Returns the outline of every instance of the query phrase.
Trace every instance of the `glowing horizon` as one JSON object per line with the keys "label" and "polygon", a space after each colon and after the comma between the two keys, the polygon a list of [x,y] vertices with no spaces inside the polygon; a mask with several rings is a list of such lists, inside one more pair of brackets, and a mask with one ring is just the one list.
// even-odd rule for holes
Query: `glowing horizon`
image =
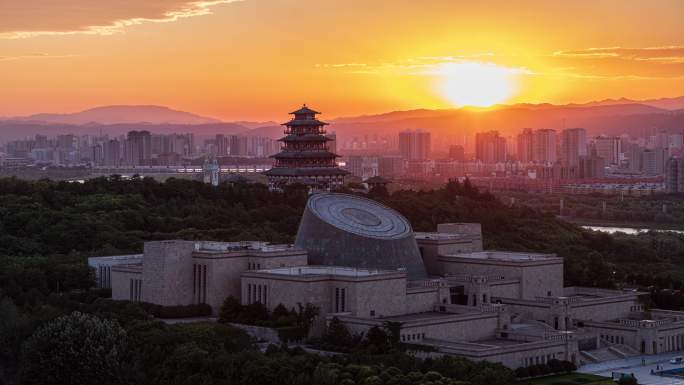
{"label": "glowing horizon", "polygon": [[609,0],[598,4],[537,1],[475,3],[434,0],[420,3],[388,0],[338,2],[307,0],[225,0],[203,1],[171,0],[110,1],[76,0],[4,0],[0,23],[0,116],[16,116],[44,112],[67,113],[104,105],[160,105],[226,120],[281,120],[284,111],[302,103],[314,105],[329,117],[358,115],[421,108],[486,107],[498,104],[533,103],[579,103],[610,98],[644,99],[684,95],[684,30],[678,17],[684,13],[684,1],[666,0],[625,5],[619,0]]}

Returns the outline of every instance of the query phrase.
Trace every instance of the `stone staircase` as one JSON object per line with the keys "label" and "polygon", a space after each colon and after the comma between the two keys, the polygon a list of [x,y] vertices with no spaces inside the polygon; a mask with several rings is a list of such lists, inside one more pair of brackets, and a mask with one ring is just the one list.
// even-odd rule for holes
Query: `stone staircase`
{"label": "stone staircase", "polygon": [[615,354],[621,357],[621,358],[625,358],[632,357],[640,355],[641,354],[637,350],[630,346],[622,344],[616,344],[609,347],[607,348],[610,350]]}
{"label": "stone staircase", "polygon": [[616,353],[615,348],[611,346],[611,347],[602,348],[594,350],[588,351],[581,351],[580,354],[589,362],[602,362],[621,359],[625,357],[621,356],[625,352]]}

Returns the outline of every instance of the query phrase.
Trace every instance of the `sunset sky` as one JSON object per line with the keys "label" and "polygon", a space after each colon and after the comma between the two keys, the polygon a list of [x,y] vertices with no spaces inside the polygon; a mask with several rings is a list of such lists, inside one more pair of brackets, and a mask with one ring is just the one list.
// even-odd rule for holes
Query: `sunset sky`
{"label": "sunset sky", "polygon": [[293,0],[195,1],[163,0],[0,0],[0,117],[45,112],[73,112],[100,105],[119,104],[157,104],[223,119],[284,120],[286,112],[305,102],[325,112],[325,118],[417,108],[442,108],[499,103],[534,102],[567,103],[622,97],[641,99],[684,95],[684,0],[515,1]]}

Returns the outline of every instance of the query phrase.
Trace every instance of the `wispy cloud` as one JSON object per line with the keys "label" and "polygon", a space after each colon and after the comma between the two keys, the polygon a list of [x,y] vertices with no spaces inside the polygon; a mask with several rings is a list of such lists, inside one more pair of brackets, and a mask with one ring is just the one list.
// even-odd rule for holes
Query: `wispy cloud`
{"label": "wispy cloud", "polygon": [[31,54],[14,55],[4,56],[0,56],[0,62],[7,61],[12,61],[28,59],[49,59],[68,58],[78,56],[78,55],[69,54],[65,55],[56,55],[45,53],[29,53]]}
{"label": "wispy cloud", "polygon": [[601,58],[617,58],[626,60],[645,61],[665,63],[679,63],[684,62],[684,46],[677,45],[671,46],[644,47],[638,48],[610,47],[598,48],[590,48],[582,50],[558,51],[554,53],[555,56],[577,58],[590,58],[594,59]]}
{"label": "wispy cloud", "polygon": [[[495,66],[496,64],[482,59],[495,56],[492,52],[465,55],[443,56],[424,56],[391,62],[362,63],[354,62],[346,63],[316,64],[315,67],[325,69],[343,70],[347,73],[354,74],[383,74],[406,75],[429,76],[436,76],[443,75],[450,70],[449,64],[470,63],[477,63],[485,66],[490,65]],[[511,67],[507,69],[516,74],[530,74],[534,73],[530,69],[522,67]]]}
{"label": "wispy cloud", "polygon": [[57,36],[83,34],[90,35],[110,35],[124,32],[127,27],[148,23],[165,23],[177,21],[181,19],[211,14],[211,7],[243,0],[214,0],[198,1],[176,0],[138,0],[134,1],[118,0],[65,0],[57,2],[53,0],[3,0],[2,9],[0,13],[0,38],[11,39],[18,39],[45,36]]}

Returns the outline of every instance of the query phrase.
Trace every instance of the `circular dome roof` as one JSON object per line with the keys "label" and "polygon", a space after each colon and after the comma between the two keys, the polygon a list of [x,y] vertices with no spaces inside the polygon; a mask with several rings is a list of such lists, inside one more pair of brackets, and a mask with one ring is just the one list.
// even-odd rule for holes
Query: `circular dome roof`
{"label": "circular dome roof", "polygon": [[361,236],[387,240],[403,238],[412,234],[411,226],[406,219],[397,212],[371,200],[351,195],[326,193],[328,194],[316,194],[310,198],[307,205],[310,211],[323,221],[339,229]]}

